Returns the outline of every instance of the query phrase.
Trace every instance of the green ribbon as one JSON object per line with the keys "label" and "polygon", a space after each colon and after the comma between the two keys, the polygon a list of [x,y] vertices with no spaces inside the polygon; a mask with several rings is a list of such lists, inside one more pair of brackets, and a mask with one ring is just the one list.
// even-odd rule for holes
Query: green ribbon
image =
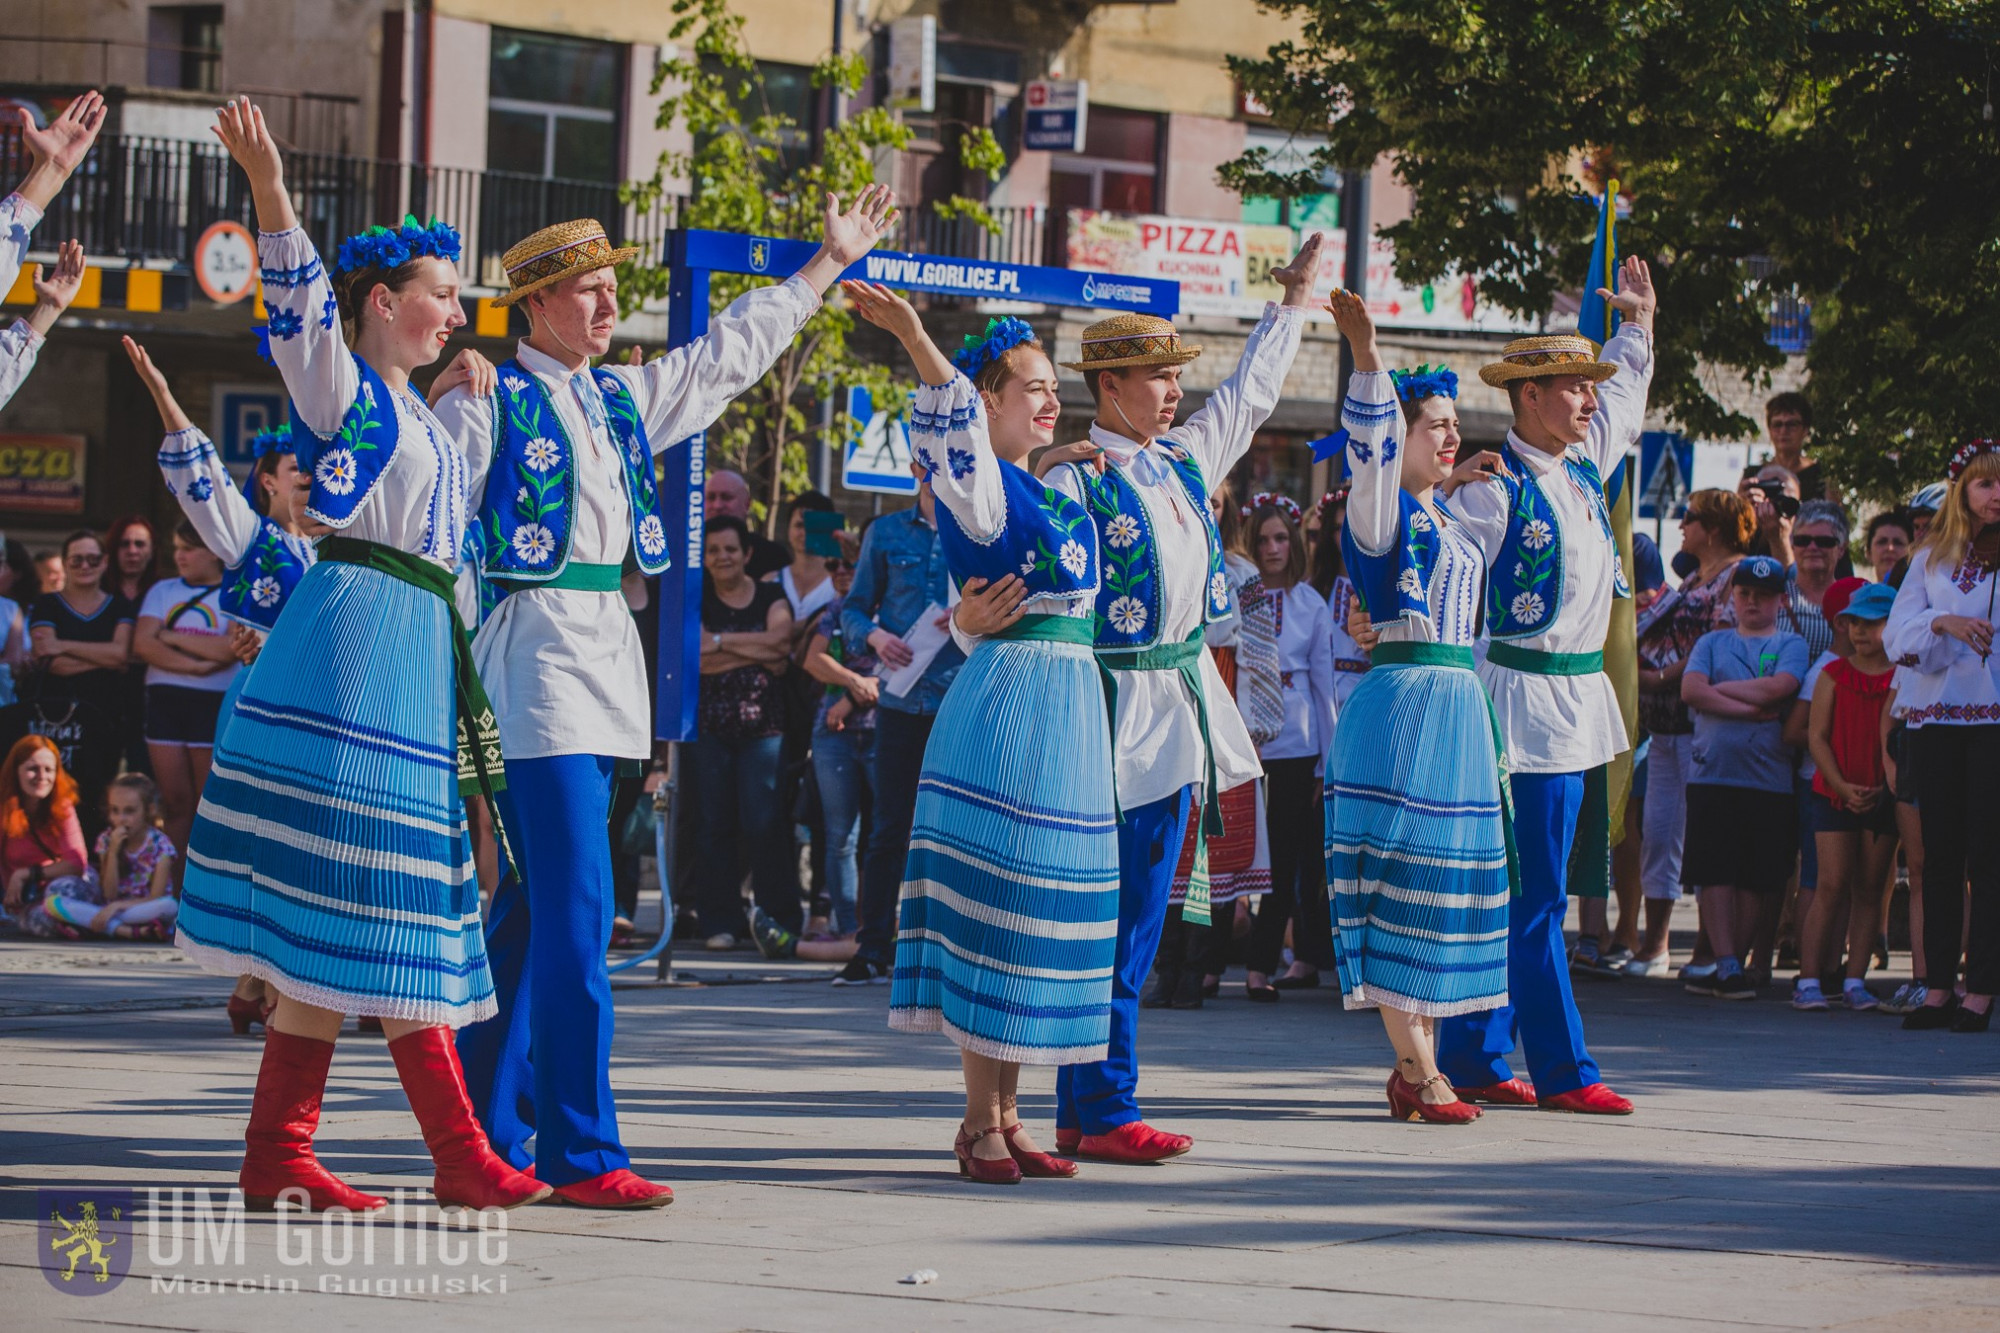
{"label": "green ribbon", "polygon": [[517,872],[495,793],[505,788],[504,763],[496,717],[474,664],[470,639],[455,603],[455,573],[416,555],[371,541],[329,535],[317,544],[319,560],[354,564],[376,571],[441,598],[450,616],[456,718],[456,750],[460,796],[483,795],[494,824],[496,841],[510,872]]}
{"label": "green ribbon", "polygon": [[1493,641],[1488,646],[1487,660],[1492,664],[1527,674],[1546,676],[1585,676],[1601,673],[1604,668],[1604,655],[1601,650],[1589,653],[1555,653],[1526,649],[1506,641]]}
{"label": "green ribbon", "polygon": [[1111,671],[1177,671],[1194,699],[1205,758],[1206,798],[1197,836],[1194,873],[1182,911],[1184,921],[1203,926],[1213,921],[1207,891],[1207,840],[1224,834],[1205,690],[1199,669],[1206,627],[1198,626],[1185,640],[1132,652],[1099,653],[1098,660],[1107,671],[1109,699],[1115,730],[1116,706],[1116,683]]}
{"label": "green ribbon", "polygon": [[622,566],[618,564],[592,564],[570,561],[554,577],[544,580],[523,580],[515,578],[498,578],[493,581],[510,592],[536,588],[544,588],[605,593],[621,591]]}
{"label": "green ribbon", "polygon": [[[1023,615],[1011,626],[996,633],[991,637],[1012,641],[1068,643],[1086,647],[1095,646],[1094,619],[1053,614]],[[1098,666],[1104,694],[1113,760],[1113,792],[1114,810],[1118,810],[1116,791],[1116,682],[1100,658]]]}
{"label": "green ribbon", "polygon": [[[1370,654],[1372,666],[1415,665],[1474,670],[1475,660],[1471,647],[1423,642],[1379,642]],[[1514,814],[1505,740],[1490,694],[1481,682],[1480,695],[1485,703],[1497,761],[1499,786],[1503,809],[1503,832],[1511,894],[1518,897],[1521,891],[1521,876],[1514,826]],[[1506,645],[1495,643],[1489,649],[1501,648]]]}

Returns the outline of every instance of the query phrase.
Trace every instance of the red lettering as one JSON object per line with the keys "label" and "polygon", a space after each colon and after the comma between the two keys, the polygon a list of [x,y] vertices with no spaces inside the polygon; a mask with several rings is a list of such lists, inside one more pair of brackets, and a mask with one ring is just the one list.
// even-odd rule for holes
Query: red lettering
{"label": "red lettering", "polygon": [[1141,223],[1140,232],[1142,249],[1151,249],[1159,242],[1165,229],[1156,224],[1148,223]]}
{"label": "red lettering", "polygon": [[1241,256],[1240,237],[1235,230],[1226,230],[1221,233],[1221,246],[1220,253],[1225,256]]}

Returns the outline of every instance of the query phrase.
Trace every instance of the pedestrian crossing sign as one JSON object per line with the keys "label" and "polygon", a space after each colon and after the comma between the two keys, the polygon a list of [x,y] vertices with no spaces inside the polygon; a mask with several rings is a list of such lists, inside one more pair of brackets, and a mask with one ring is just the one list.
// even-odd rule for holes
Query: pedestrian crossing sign
{"label": "pedestrian crossing sign", "polygon": [[907,420],[892,419],[890,412],[876,408],[869,389],[857,385],[848,390],[847,408],[851,427],[844,454],[842,485],[849,490],[913,497],[918,486],[910,471],[911,451]]}

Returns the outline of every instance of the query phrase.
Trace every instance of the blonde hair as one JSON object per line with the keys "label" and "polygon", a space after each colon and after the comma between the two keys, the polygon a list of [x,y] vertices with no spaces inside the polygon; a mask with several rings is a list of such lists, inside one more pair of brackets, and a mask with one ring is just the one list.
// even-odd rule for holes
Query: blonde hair
{"label": "blonde hair", "polygon": [[1968,547],[1981,526],[1972,511],[1965,491],[1974,480],[2000,479],[2000,453],[1988,452],[1974,456],[1958,477],[1951,482],[1943,503],[1917,549],[1936,552],[1928,562],[1931,568],[1954,568],[1964,560]]}

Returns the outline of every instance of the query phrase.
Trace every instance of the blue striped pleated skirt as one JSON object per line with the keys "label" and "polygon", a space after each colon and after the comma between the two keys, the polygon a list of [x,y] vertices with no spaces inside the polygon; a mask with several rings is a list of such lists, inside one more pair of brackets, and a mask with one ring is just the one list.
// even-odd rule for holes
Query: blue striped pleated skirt
{"label": "blue striped pleated skirt", "polygon": [[1110,743],[1101,676],[1090,647],[1075,644],[990,640],[981,643],[956,678],[940,709],[925,755],[901,900],[889,1022],[898,1031],[943,1032],[962,1048],[999,1060],[1056,1066],[1106,1058],[1120,879]]}
{"label": "blue striped pleated skirt", "polygon": [[177,942],[194,961],[216,972],[257,975],[297,1001],[361,1015],[461,1026],[497,1012],[484,946],[477,882],[457,780],[449,612],[438,597],[379,572],[348,563],[320,563],[309,570],[274,628],[221,730],[190,841]]}
{"label": "blue striped pleated skirt", "polygon": [[1326,861],[1343,998],[1347,1008],[1391,1007],[1436,1018],[1485,1010],[1506,1004],[1510,884],[1506,827],[1493,725],[1485,688],[1470,669],[1384,662],[1367,673],[1343,707],[1326,767]]}

